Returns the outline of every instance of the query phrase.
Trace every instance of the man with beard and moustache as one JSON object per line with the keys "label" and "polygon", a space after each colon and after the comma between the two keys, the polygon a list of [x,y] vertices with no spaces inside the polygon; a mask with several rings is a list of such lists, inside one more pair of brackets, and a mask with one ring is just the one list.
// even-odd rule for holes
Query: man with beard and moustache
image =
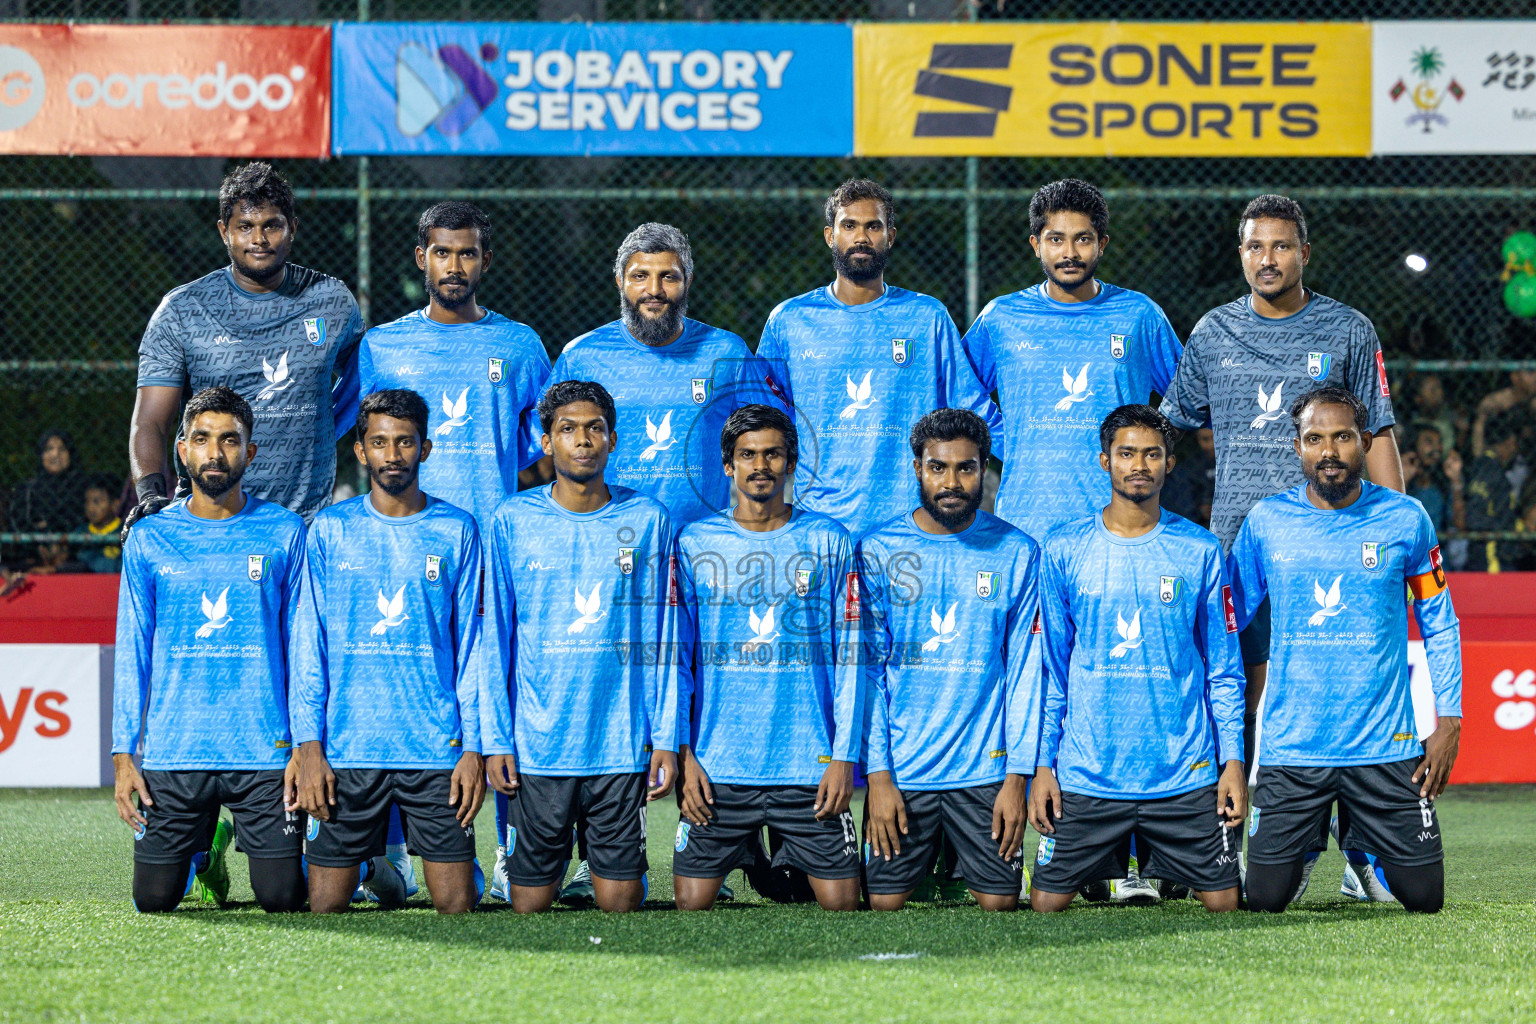
{"label": "man with beard and moustache", "polygon": [[1222,546],[1209,532],[1159,506],[1178,431],[1150,405],[1127,405],[1113,411],[1102,423],[1100,464],[1110,477],[1111,499],[1101,513],[1055,527],[1045,538],[1040,598],[1045,674],[1038,770],[1029,795],[1029,821],[1040,834],[1031,898],[1035,911],[1063,911],[1083,884],[1125,869],[1125,842],[1134,837],[1148,875],[1190,888],[1208,911],[1232,911],[1239,903],[1238,827],[1244,818],[1247,794],[1242,760],[1243,680]]}
{"label": "man with beard and moustache", "polygon": [[[1371,411],[1366,426],[1375,438],[1365,467],[1374,483],[1402,492],[1404,485],[1397,446],[1390,428],[1395,421],[1380,344],[1370,318],[1352,308],[1305,288],[1302,278],[1311,253],[1305,216],[1298,202],[1281,195],[1261,195],[1248,203],[1239,219],[1240,259],[1251,293],[1210,311],[1196,324],[1160,408],[1181,429],[1213,428],[1216,454],[1216,477],[1210,529],[1229,550],[1247,513],[1257,501],[1297,485],[1302,479],[1286,414],[1287,399],[1321,384],[1347,387]],[[1262,696],[1269,653],[1270,611],[1261,605],[1240,638],[1247,681],[1245,751],[1253,751],[1253,723]],[[1358,898],[1383,896],[1347,864],[1340,891]],[[1300,899],[1310,878],[1313,856],[1295,895]]]}
{"label": "man with beard and moustache", "polygon": [[781,302],[768,316],[757,351],[768,363],[810,445],[794,484],[797,505],[834,517],[856,538],[895,515],[909,511],[916,496],[904,472],[906,439],[902,428],[935,407],[967,408],[996,424],[998,414],[961,351],[958,332],[944,304],[934,297],[886,284],[884,274],[896,236],[892,193],[874,181],[854,178],[839,185],[825,201],[823,240],[831,252],[836,274],[833,283]]}
{"label": "man with beard and moustache", "polygon": [[678,537],[675,577],[669,599],[676,611],[674,668],[677,676],[681,818],[674,845],[673,886],[679,910],[711,909],[730,870],[758,863],[764,826],[782,841],[772,855],[772,868],[803,871],[816,900],[827,911],[858,908],[860,872],[856,829],[848,809],[862,741],[864,685],[859,659],[859,595],[849,532],[828,516],[787,504],[784,491],[797,462],[799,437],[785,412],[756,404],[733,412],[720,435],[719,459],[734,488],[734,506],[682,528]]}
{"label": "man with beard and moustache", "polygon": [[1107,203],[1097,187],[1075,178],[1043,185],[1029,201],[1030,241],[1046,278],[1042,283],[993,300],[985,307],[962,341],[984,389],[996,391],[1008,437],[1028,438],[1026,444],[993,444],[1004,465],[996,503],[996,514],[1038,539],[1054,526],[1097,512],[1109,497],[1105,479],[1083,471],[1084,461],[1098,451],[1098,426],[1106,414],[1122,404],[1147,401],[1151,393],[1166,390],[1183,349],[1161,308],[1144,294],[1099,280],[1096,273],[1109,241]]}
{"label": "man with beard and moustache", "polygon": [[[370,478],[369,492],[323,511],[312,524],[307,541],[304,598],[294,627],[289,707],[298,767],[298,802],[310,816],[306,850],[311,911],[326,914],[346,908],[363,874],[387,877],[396,870],[383,857],[390,807],[399,807],[413,853],[423,858],[426,885],[440,914],[470,911],[483,893],[483,876],[475,859],[474,821],[485,795],[487,771],[504,787],[505,757],[482,757],[482,722],[506,719],[506,688],[488,685],[474,658],[480,622],[481,545],[471,513],[420,490],[417,466],[431,454],[427,405],[416,392],[402,389],[373,393],[360,402],[354,451]],[[382,907],[403,903],[403,887],[376,891]]]}
{"label": "man with beard and moustache", "polygon": [[[1289,411],[1305,482],[1257,502],[1249,512],[1232,549],[1233,589],[1238,623],[1246,624],[1266,597],[1270,601],[1275,644],[1258,729],[1256,771],[1248,829],[1246,891],[1250,910],[1283,912],[1301,883],[1307,857],[1321,850],[1332,805],[1336,800],[1340,846],[1394,898],[1411,911],[1436,912],[1444,903],[1443,846],[1434,804],[1452,769],[1460,744],[1462,675],[1459,624],[1448,592],[1434,526],[1421,503],[1388,488],[1360,480],[1376,440],[1367,428],[1374,412],[1350,388],[1324,387],[1300,397]],[[1437,722],[1421,745],[1411,696],[1405,594],[1425,644]]]}
{"label": "man with beard and moustache", "polygon": [[911,428],[912,465],[919,485],[920,506],[865,535],[857,553],[869,707],[863,740],[868,789],[865,829],[865,874],[869,905],[876,910],[900,910],[929,871],[943,836],[954,855],[953,871],[984,910],[1016,910],[1025,878],[1021,850],[1025,835],[1027,785],[1035,770],[1039,730],[1041,664],[1037,635],[1039,546],[1022,531],[979,509],[991,439],[983,419],[968,410],[937,409]]}
{"label": "man with beard and moustache", "polygon": [[601,384],[565,380],[550,387],[538,405],[543,449],[553,459],[554,482],[503,500],[488,532],[484,636],[480,655],[491,684],[510,693],[510,719],[495,720],[483,738],[487,753],[505,754],[509,776],[497,781],[516,794],[509,799],[505,871],[507,899],[519,913],[549,910],[565,877],[575,821],[584,820],[594,903],[604,911],[638,910],[646,892],[646,805],[672,792],[677,774],[678,709],[675,676],[666,657],[646,656],[669,638],[666,590],[674,538],[668,514],[658,501],[603,479],[615,442],[613,401]]}
{"label": "man with beard and moustache", "polygon": [[363,329],[357,302],[344,284],[332,277],[288,262],[297,226],[292,188],[268,163],[256,162],[234,169],[220,186],[218,229],[231,264],[168,293],[151,318],[140,346],[137,395],[130,428],[129,458],[139,502],[125,519],[124,534],[143,516],[167,506],[174,483],[166,452],[184,387],[196,391],[215,385],[229,386],[249,402],[256,416],[255,442],[264,453],[245,482],[247,492],[282,505],[309,520],[331,501],[335,472],[335,444],[348,427],[357,392],[355,354]]}
{"label": "man with beard and moustache", "polygon": [[[114,666],[112,745],[116,806],[121,819],[135,830],[132,896],[140,912],[170,911],[187,895],[206,905],[223,905],[230,884],[224,856],[233,836],[249,858],[250,880],[257,902],[268,912],[301,910],[306,896],[287,700],[290,631],[303,586],[305,527],[298,515],[244,491],[242,480],[256,456],[251,406],[233,390],[219,385],[194,394],[184,411],[177,451],[190,476],[190,492],[132,532],[124,545]],[[221,805],[233,811],[233,822],[219,819]],[[133,765],[142,743],[142,766]]]}

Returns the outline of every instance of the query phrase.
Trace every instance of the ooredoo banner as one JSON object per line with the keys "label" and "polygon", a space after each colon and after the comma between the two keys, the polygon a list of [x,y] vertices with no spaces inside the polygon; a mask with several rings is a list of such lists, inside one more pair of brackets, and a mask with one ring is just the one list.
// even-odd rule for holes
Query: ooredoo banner
{"label": "ooredoo banner", "polygon": [[338,24],[335,30],[335,151],[340,154],[747,155],[845,156],[852,151],[853,87],[851,26],[843,24],[709,23],[432,23]]}
{"label": "ooredoo banner", "polygon": [[0,153],[121,155],[323,157],[329,153],[330,28],[324,27],[47,25],[0,24]]}
{"label": "ooredoo banner", "polygon": [[926,24],[859,24],[854,34],[857,90],[855,151],[860,155],[1008,156],[1361,156],[1370,154],[1370,27],[1366,24],[1282,22],[1269,23],[989,22]]}
{"label": "ooredoo banner", "polygon": [[1536,21],[1406,21],[1373,23],[1373,149],[1379,153],[1536,153]]}

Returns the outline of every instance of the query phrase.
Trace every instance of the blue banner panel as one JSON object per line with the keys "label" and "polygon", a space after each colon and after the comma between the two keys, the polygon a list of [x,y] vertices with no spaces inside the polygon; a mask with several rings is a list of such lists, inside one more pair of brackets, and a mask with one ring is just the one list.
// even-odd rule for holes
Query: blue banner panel
{"label": "blue banner panel", "polygon": [[847,24],[741,23],[339,23],[334,29],[333,150],[336,154],[725,155],[845,156],[853,151],[853,29]]}

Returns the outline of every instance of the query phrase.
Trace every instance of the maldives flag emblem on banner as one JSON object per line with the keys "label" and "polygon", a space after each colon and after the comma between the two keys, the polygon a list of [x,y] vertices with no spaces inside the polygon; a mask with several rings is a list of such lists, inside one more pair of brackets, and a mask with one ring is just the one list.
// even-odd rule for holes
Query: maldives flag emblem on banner
{"label": "maldives flag emblem on banner", "polygon": [[0,24],[0,153],[322,158],[328,155],[330,99],[330,27],[48,25]]}

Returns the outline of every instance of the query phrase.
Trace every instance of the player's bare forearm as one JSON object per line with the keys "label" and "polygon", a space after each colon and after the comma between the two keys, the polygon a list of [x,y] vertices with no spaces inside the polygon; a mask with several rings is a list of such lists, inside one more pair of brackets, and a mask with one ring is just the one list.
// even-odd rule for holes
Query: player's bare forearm
{"label": "player's bare forearm", "polygon": [[138,387],[130,424],[129,453],[131,474],[135,482],[157,473],[168,480],[170,476],[167,461],[168,442],[174,428],[181,395],[180,388],[157,386]]}
{"label": "player's bare forearm", "polygon": [[868,777],[868,815],[867,834],[873,854],[887,860],[894,856],[899,856],[901,836],[908,832],[908,824],[903,801],[890,771],[872,772]]}
{"label": "player's bare forearm", "polygon": [[1405,489],[1400,454],[1392,428],[1387,428],[1374,438],[1371,446],[1366,455],[1367,468],[1371,482],[1402,493]]}
{"label": "player's bare forearm", "polygon": [[456,818],[462,828],[469,828],[482,806],[486,788],[486,776],[484,760],[477,751],[465,751],[461,756],[450,777],[450,788],[449,805],[457,809]]}
{"label": "player's bare forearm", "polygon": [[828,764],[818,788],[817,799],[814,807],[816,820],[825,820],[845,813],[850,805],[853,788],[853,763],[844,761],[833,761]]}
{"label": "player's bare forearm", "polygon": [[284,773],[284,807],[286,812],[294,812],[301,809],[298,798],[299,762],[296,750],[285,766]]}
{"label": "player's bare forearm", "polygon": [[1022,846],[1028,812],[1027,801],[1028,777],[1016,774],[1007,774],[994,803],[993,813],[992,838],[999,842],[999,856],[1006,860],[1013,858]]}
{"label": "player's bare forearm", "polygon": [[331,807],[336,803],[336,778],[326,757],[322,744],[318,740],[302,743],[299,749],[298,801],[301,807],[311,816],[326,822],[330,820]]}
{"label": "player's bare forearm", "polygon": [[706,827],[714,813],[710,806],[713,802],[712,788],[707,774],[688,746],[684,744],[679,752],[680,768],[682,783],[676,790],[680,811],[689,822],[698,827]]}
{"label": "player's bare forearm", "polygon": [[1039,766],[1028,795],[1029,823],[1042,835],[1054,834],[1053,820],[1058,820],[1062,817],[1061,806],[1061,795],[1053,769],[1046,766]]}
{"label": "player's bare forearm", "polygon": [[485,758],[486,773],[490,781],[491,788],[505,796],[513,796],[520,784],[516,761],[514,755],[490,755]]}
{"label": "player's bare forearm", "polygon": [[1423,741],[1424,755],[1411,780],[1416,783],[1422,782],[1420,794],[1421,798],[1435,799],[1443,792],[1459,751],[1459,741],[1461,729],[1461,717],[1441,716],[1433,733]]}
{"label": "player's bare forearm", "polygon": [[1245,770],[1243,761],[1236,759],[1227,761],[1218,782],[1217,791],[1217,814],[1224,818],[1226,826],[1230,828],[1238,827],[1246,816],[1248,795]]}
{"label": "player's bare forearm", "polygon": [[[154,805],[142,776],[132,761],[131,755],[126,753],[114,753],[113,758],[115,803],[121,819],[136,830],[143,828],[148,823],[140,808]],[[135,794],[138,798],[138,804],[133,803]]]}
{"label": "player's bare forearm", "polygon": [[665,797],[673,790],[678,770],[676,754],[669,750],[654,750],[651,757],[647,781],[648,785],[647,802]]}

